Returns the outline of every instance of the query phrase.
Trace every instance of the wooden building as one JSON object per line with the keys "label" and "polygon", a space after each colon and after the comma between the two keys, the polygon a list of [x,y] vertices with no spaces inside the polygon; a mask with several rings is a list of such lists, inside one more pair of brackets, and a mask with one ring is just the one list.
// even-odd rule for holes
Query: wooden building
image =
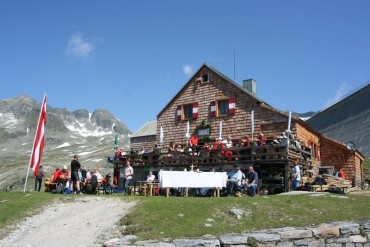
{"label": "wooden building", "polygon": [[135,132],[130,138],[130,147],[135,150],[140,150],[141,148],[146,149],[152,149],[156,143],[157,125],[157,121],[155,120],[152,120],[148,121]]}
{"label": "wooden building", "polygon": [[[345,162],[335,164],[336,169],[345,165],[354,170],[347,176],[354,176],[356,184],[361,183],[361,165],[355,166],[356,161],[362,164],[363,156],[355,150],[349,150],[343,145],[337,142],[332,142],[313,129],[299,118],[274,108],[256,96],[254,79],[243,81],[243,86],[238,84],[207,64],[203,64],[199,69],[160,112],[157,116],[156,142],[159,143],[161,126],[163,130],[164,142],[161,146],[163,151],[171,142],[187,145],[186,131],[188,125],[190,134],[197,132],[201,144],[212,142],[220,136],[220,129],[222,125],[222,138],[231,137],[235,146],[244,136],[255,137],[261,132],[269,139],[274,140],[289,128],[292,136],[309,148],[309,155],[304,159],[301,150],[295,151],[291,148],[286,148],[286,155],[256,156],[243,159],[235,159],[229,162],[224,160],[217,162],[199,162],[195,165],[201,170],[206,170],[212,167],[219,170],[230,170],[236,163],[241,166],[243,171],[247,170],[248,166],[253,165],[259,174],[262,184],[268,184],[270,188],[275,186],[283,191],[289,191],[289,178],[293,160],[300,162],[304,170],[308,170],[315,175],[319,173],[319,168],[322,163],[330,163],[328,157],[321,154],[322,150],[339,149],[348,157]],[[183,169],[192,164],[186,163],[174,165],[163,161],[144,165],[146,171],[150,170],[157,171],[161,169]],[[325,149],[320,147],[325,139]],[[139,164],[138,170],[142,169]]]}

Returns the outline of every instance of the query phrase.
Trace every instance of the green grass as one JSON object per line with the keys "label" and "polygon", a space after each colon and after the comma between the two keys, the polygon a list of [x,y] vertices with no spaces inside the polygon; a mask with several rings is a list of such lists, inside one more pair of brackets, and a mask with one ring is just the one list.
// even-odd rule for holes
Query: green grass
{"label": "green grass", "polygon": [[[127,217],[120,222],[127,225],[126,233],[136,235],[142,239],[149,239],[167,237],[173,238],[190,237],[198,237],[207,234],[219,235],[225,233],[240,232],[270,228],[275,228],[289,226],[306,226],[328,222],[347,220],[351,220],[370,219],[370,207],[368,207],[370,200],[370,196],[358,196],[354,195],[347,198],[342,198],[327,196],[314,197],[306,195],[294,195],[288,196],[281,196],[230,198],[167,198],[159,197],[143,199],[141,204]],[[228,213],[233,207],[242,209],[250,215],[239,219]],[[213,227],[205,227],[206,223],[211,224]]]}
{"label": "green grass", "polygon": [[[289,226],[307,226],[336,221],[353,220],[370,220],[370,198],[369,193],[365,195],[348,195],[344,196],[333,194],[322,196],[296,195],[279,195],[264,197],[260,196],[252,197],[205,198],[195,197],[150,197],[111,195],[124,200],[137,200],[137,205],[130,214],[119,220],[124,234],[133,234],[142,239],[159,239],[167,237],[172,238],[197,237],[207,234],[218,235],[226,233],[239,233],[248,231]],[[10,230],[9,226],[27,216],[34,214],[43,206],[53,201],[73,198],[73,195],[55,195],[47,193],[32,193],[0,192],[0,239]],[[228,213],[233,208],[241,208],[249,215],[240,219]],[[205,224],[211,224],[211,227],[205,227]]]}

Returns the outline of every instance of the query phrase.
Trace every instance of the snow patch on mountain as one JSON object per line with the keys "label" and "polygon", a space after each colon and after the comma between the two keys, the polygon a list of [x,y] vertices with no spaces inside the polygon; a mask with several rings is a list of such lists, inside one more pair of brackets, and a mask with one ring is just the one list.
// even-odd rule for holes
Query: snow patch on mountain
{"label": "snow patch on mountain", "polygon": [[93,159],[90,161],[95,162],[97,163],[102,161],[104,159]]}
{"label": "snow patch on mountain", "polygon": [[64,143],[54,148],[55,149],[66,147],[71,146],[71,144],[67,142]]}
{"label": "snow patch on mountain", "polygon": [[75,125],[70,124],[66,124],[66,126],[70,131],[75,132],[84,137],[88,137],[91,136],[95,137],[99,137],[107,135],[111,135],[114,133],[111,131],[107,131],[100,127],[93,129],[95,130],[90,130],[85,127],[85,124],[79,123],[77,120],[76,123],[80,126],[78,127]]}
{"label": "snow patch on mountain", "polygon": [[5,126],[6,129],[15,129],[17,125],[19,122],[20,121],[16,118],[15,117],[13,113],[0,113],[0,125]]}

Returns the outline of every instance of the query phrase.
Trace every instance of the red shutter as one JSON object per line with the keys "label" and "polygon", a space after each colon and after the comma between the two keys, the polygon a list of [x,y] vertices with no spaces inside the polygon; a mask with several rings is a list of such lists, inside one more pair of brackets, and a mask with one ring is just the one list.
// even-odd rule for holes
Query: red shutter
{"label": "red shutter", "polygon": [[192,117],[193,119],[197,119],[198,117],[198,112],[199,106],[198,102],[194,102],[193,105],[192,113]]}
{"label": "red shutter", "polygon": [[229,103],[229,115],[234,115],[236,110],[235,107],[235,98],[230,98],[228,99]]}
{"label": "red shutter", "polygon": [[210,104],[211,108],[211,117],[216,117],[216,101],[212,101]]}
{"label": "red shutter", "polygon": [[177,115],[177,120],[180,121],[182,120],[182,107],[180,104],[178,107],[177,105],[176,117]]}

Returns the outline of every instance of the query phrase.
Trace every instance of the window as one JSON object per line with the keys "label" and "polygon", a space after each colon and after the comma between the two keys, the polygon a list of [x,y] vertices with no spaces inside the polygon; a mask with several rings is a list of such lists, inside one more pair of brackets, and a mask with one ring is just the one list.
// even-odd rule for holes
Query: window
{"label": "window", "polygon": [[184,119],[190,119],[192,118],[193,110],[193,105],[191,104],[189,105],[184,105],[183,107]]}
{"label": "window", "polygon": [[209,80],[209,75],[207,74],[203,74],[202,77],[202,81],[204,82],[208,82]]}
{"label": "window", "polygon": [[235,113],[235,98],[229,98],[227,99],[223,99],[211,102],[211,117],[223,116],[234,115]]}
{"label": "window", "polygon": [[217,101],[217,116],[223,116],[228,115],[229,109],[229,104],[228,100],[220,100],[222,101]]}
{"label": "window", "polygon": [[198,110],[199,106],[198,102],[193,102],[195,103],[182,105],[177,106],[176,114],[177,118],[178,121],[192,119],[197,119],[198,117]]}

